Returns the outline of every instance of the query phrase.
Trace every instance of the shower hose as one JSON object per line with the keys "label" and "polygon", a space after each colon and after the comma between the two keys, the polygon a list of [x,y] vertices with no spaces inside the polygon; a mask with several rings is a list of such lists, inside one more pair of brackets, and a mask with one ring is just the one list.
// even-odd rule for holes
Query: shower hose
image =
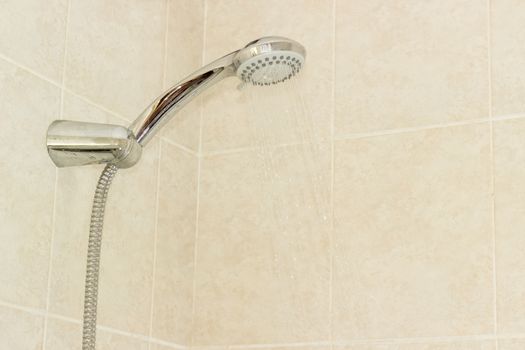
{"label": "shower hose", "polygon": [[83,320],[82,339],[82,350],[95,350],[96,344],[96,331],[97,309],[98,287],[101,246],[105,208],[108,193],[110,185],[118,169],[114,164],[107,164],[101,174],[98,181],[94,197],[91,215],[89,234],[85,283]]}

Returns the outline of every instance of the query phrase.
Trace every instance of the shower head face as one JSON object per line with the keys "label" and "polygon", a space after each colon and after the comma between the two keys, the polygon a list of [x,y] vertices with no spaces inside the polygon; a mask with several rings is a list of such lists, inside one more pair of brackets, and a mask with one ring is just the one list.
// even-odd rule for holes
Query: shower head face
{"label": "shower head face", "polygon": [[238,52],[235,57],[233,62],[236,69],[236,75],[244,82],[260,86],[276,84],[290,79],[299,73],[304,64],[306,53],[305,48],[297,42],[283,37],[265,37],[252,42]]}

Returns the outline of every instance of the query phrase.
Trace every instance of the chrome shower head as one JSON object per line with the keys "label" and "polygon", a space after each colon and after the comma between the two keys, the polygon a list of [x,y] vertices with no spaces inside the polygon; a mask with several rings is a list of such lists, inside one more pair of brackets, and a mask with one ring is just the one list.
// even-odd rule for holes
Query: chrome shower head
{"label": "chrome shower head", "polygon": [[250,43],[242,49],[237,52],[233,60],[233,63],[236,69],[236,75],[244,82],[259,86],[275,84],[291,78],[297,74],[303,66],[306,52],[303,46],[297,42],[283,37],[264,37]]}
{"label": "chrome shower head", "polygon": [[133,123],[130,128],[136,139],[143,147],[151,138],[174,114],[205,89],[227,77],[236,76],[244,82],[256,85],[269,85],[284,81],[291,78],[299,72],[304,64],[306,49],[296,41],[283,37],[271,36],[261,38],[248,43],[245,47],[216,60],[184,79],[154,101]]}
{"label": "chrome shower head", "polygon": [[58,167],[105,163],[113,163],[120,167],[130,167],[139,160],[142,149],[162,127],[181,109],[201,92],[224,78],[236,76],[244,82],[259,86],[275,84],[290,79],[298,73],[304,64],[306,53],[305,48],[297,42],[283,37],[264,37],[251,42],[241,49],[216,60],[190,75],[165,92],[151,103],[128,128],[111,125],[64,121],[52,123],[48,131],[47,148],[52,159]]}

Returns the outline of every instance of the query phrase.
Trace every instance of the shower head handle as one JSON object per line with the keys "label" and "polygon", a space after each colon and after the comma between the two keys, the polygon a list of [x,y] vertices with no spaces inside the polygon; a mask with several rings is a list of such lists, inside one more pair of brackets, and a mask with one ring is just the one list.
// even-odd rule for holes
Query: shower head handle
{"label": "shower head handle", "polygon": [[143,146],[148,143],[155,134],[180,110],[204,90],[225,78],[236,75],[233,66],[233,59],[238,51],[235,51],[205,66],[184,79],[166,91],[152,102],[138,117],[129,128],[135,137],[137,142]]}

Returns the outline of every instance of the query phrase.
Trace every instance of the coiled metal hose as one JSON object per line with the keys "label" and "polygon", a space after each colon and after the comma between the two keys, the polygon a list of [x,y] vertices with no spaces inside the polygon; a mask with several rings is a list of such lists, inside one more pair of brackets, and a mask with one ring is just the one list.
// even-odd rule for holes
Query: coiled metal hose
{"label": "coiled metal hose", "polygon": [[97,310],[98,288],[99,270],[101,246],[105,208],[105,206],[110,185],[118,169],[114,164],[107,164],[99,178],[94,197],[91,215],[87,259],[87,263],[85,285],[83,323],[82,344],[82,350],[95,350],[96,344],[96,332]]}

